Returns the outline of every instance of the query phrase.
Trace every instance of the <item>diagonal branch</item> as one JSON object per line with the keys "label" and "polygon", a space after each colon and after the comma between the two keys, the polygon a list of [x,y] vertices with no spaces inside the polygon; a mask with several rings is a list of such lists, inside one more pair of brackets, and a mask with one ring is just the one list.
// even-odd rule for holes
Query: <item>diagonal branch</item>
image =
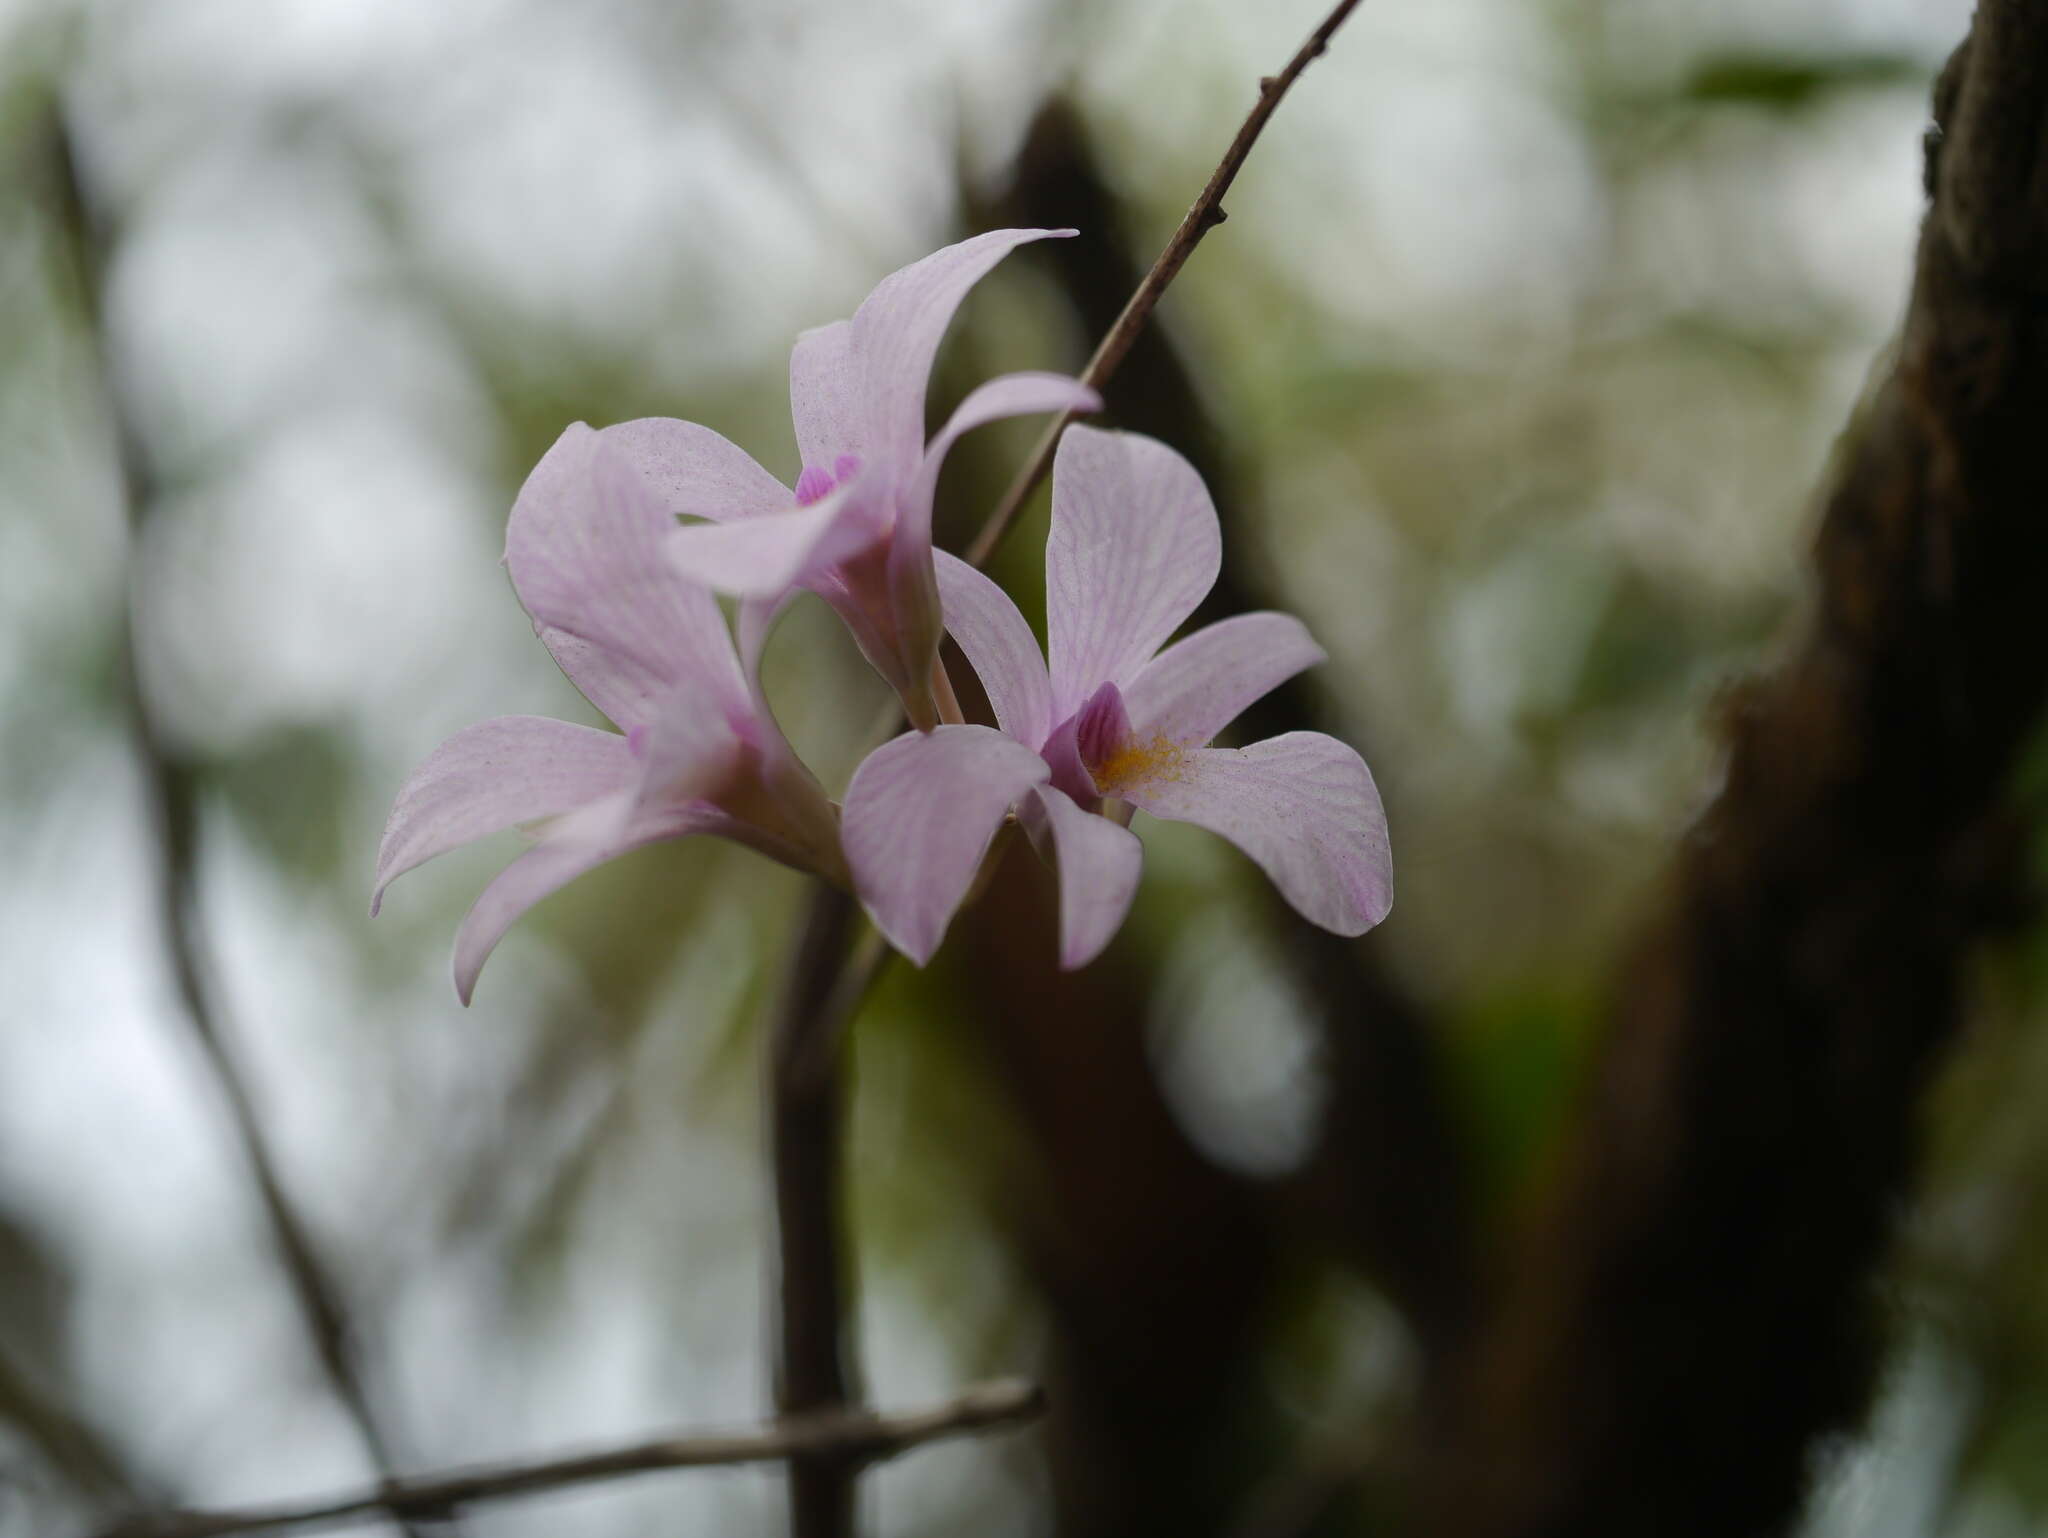
{"label": "diagonal branch", "polygon": [[[1083,383],[1100,390],[1117,370],[1156,305],[1208,231],[1227,218],[1221,203],[1275,110],[1304,70],[1327,50],[1330,40],[1360,1],[1340,0],[1309,36],[1278,75],[1261,78],[1258,98],[1201,192],[1100,343],[1079,377]],[[1054,419],[966,554],[968,562],[982,567],[1002,542],[1028,498],[1049,472],[1059,438],[1076,415],[1067,411]]]}
{"label": "diagonal branch", "polygon": [[309,1502],[233,1511],[176,1513],[128,1522],[107,1531],[101,1538],[212,1538],[282,1528],[308,1529],[353,1524],[386,1512],[444,1522],[455,1509],[477,1502],[525,1496],[648,1472],[828,1458],[857,1469],[940,1439],[1021,1424],[1042,1412],[1045,1396],[1032,1384],[999,1380],[970,1388],[951,1401],[926,1409],[885,1414],[841,1410],[791,1417],[753,1429],[664,1436],[609,1449],[538,1460],[487,1465],[385,1481],[380,1485]]}
{"label": "diagonal branch", "polygon": [[[234,1136],[323,1373],[361,1439],[374,1467],[388,1475],[392,1460],[362,1381],[348,1317],[339,1292],[283,1184],[252,1090],[212,1004],[196,889],[198,807],[194,774],[162,737],[140,681],[132,602],[119,632],[119,682],[151,826],[160,852],[156,898],[157,917],[186,1026],[222,1097]],[[97,351],[103,404],[114,440],[116,465],[133,548],[138,550],[156,497],[153,466],[121,384],[107,333],[103,304],[105,255],[110,243],[103,220],[81,175],[73,134],[62,108],[52,112],[51,155],[58,211],[91,341]]]}
{"label": "diagonal branch", "polygon": [[1749,687],[1732,712],[1726,784],[1675,860],[1668,892],[1623,982],[1573,1164],[1476,1350],[1461,1416],[1442,1443],[1415,1529],[1440,1538],[1596,1538],[1653,1531],[1668,1538],[1779,1531],[1798,1509],[1814,1438],[1849,1425],[1865,1405],[1881,1342],[1868,1284],[1913,1171],[1918,1098],[1966,1014],[1966,966],[1976,945],[2014,921],[2024,849],[2006,787],[2048,704],[2048,651],[2037,639],[2042,592],[2048,589],[2048,459],[2040,450],[2048,393],[2048,7],[2042,0],[1980,0],[1972,33],[1938,85],[1927,169],[1931,203],[1895,370],[1847,438],[1816,550],[1817,610],[1785,665]]}

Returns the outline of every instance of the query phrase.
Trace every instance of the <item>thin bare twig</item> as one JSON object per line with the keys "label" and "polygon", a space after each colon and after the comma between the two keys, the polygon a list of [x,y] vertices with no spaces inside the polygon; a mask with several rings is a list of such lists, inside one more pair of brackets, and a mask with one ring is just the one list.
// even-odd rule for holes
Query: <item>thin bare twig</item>
{"label": "thin bare twig", "polygon": [[[349,1322],[340,1294],[282,1183],[251,1089],[220,1023],[210,990],[196,891],[197,804],[192,771],[163,740],[139,679],[132,599],[119,632],[119,680],[150,822],[161,853],[155,897],[158,921],[186,1024],[223,1101],[233,1133],[322,1370],[378,1472],[390,1474],[390,1450],[373,1414],[358,1366]],[[114,442],[116,466],[133,549],[139,549],[156,495],[153,466],[127,400],[108,338],[103,306],[106,227],[81,175],[72,130],[62,106],[52,109],[50,131],[52,170],[60,224],[74,269],[77,293],[98,359],[102,401]]]}
{"label": "thin bare twig", "polygon": [[[1221,202],[1281,100],[1310,63],[1325,52],[1332,37],[1361,1],[1340,0],[1278,75],[1262,78],[1257,100],[1202,191],[1084,368],[1081,381],[1099,390],[1116,371],[1153,309],[1209,230],[1227,218]],[[966,559],[977,568],[984,565],[998,547],[1026,501],[1049,471],[1058,440],[1076,415],[1067,411],[1054,419],[966,553]]]}
{"label": "thin bare twig", "polygon": [[[772,1028],[770,1116],[780,1242],[777,1400],[785,1411],[844,1404],[851,1351],[844,1332],[844,1266],[839,1233],[840,1125],[843,1114],[839,1040],[845,1023],[890,956],[871,931],[849,959],[845,937],[854,913],[847,895],[821,883],[814,891]],[[1101,343],[1080,377],[1098,390],[1114,374],[1153,309],[1208,230],[1225,219],[1221,201],[1280,101],[1360,1],[1339,0],[1278,75],[1261,79],[1258,98],[1192,207]],[[791,1464],[791,1531],[794,1538],[846,1538],[853,1532],[853,1481],[858,1470],[816,1457]],[[1063,413],[1052,424],[967,551],[968,562],[982,567],[1000,545],[1025,501],[1049,470],[1058,438],[1073,417]]]}
{"label": "thin bare twig", "polygon": [[473,1467],[401,1479],[312,1502],[231,1511],[178,1513],[126,1523],[107,1531],[101,1538],[211,1538],[285,1527],[308,1528],[347,1524],[387,1511],[440,1520],[465,1505],[657,1471],[829,1457],[855,1468],[887,1459],[938,1439],[1018,1424],[1042,1413],[1045,1396],[1035,1384],[998,1381],[972,1387],[950,1401],[926,1409],[891,1413],[833,1411],[790,1417],[753,1429],[671,1435],[609,1449],[544,1459]]}

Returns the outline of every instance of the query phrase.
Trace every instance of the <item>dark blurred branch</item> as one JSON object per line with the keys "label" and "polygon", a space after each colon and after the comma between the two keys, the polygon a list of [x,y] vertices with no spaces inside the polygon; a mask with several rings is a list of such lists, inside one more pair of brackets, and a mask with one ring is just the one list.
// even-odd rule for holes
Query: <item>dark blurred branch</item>
{"label": "dark blurred branch", "polygon": [[[775,1399],[782,1416],[839,1411],[849,1402],[849,1381],[858,1379],[857,1338],[845,1330],[849,1268],[843,1254],[844,1029],[887,954],[870,928],[849,958],[847,940],[857,915],[852,898],[821,883],[809,907],[769,1034],[768,1122],[777,1230]],[[790,1460],[790,1528],[793,1538],[844,1538],[853,1531],[855,1485],[861,1462],[829,1444]]]}
{"label": "dark blurred branch", "polygon": [[[198,807],[194,772],[162,737],[142,686],[136,651],[135,593],[141,585],[131,571],[130,604],[119,634],[119,681],[149,817],[161,855],[154,901],[184,1021],[223,1101],[239,1149],[325,1376],[379,1473],[390,1473],[390,1450],[373,1415],[356,1360],[354,1339],[339,1292],[283,1185],[252,1091],[211,1002],[196,883]],[[108,229],[81,173],[74,138],[62,108],[52,113],[50,143],[57,212],[75,272],[78,296],[98,359],[103,405],[115,443],[120,489],[130,528],[131,551],[139,556],[157,494],[151,461],[121,382],[104,314],[104,265],[111,243]]]}
{"label": "dark blurred branch", "polygon": [[2007,802],[2007,782],[2042,723],[2048,674],[2038,621],[2048,581],[2048,464],[2040,434],[2048,409],[2048,5],[2039,0],[1980,0],[1971,35],[1938,84],[1917,273],[1894,372],[1845,440],[1817,546],[1817,611],[1786,663],[1748,688],[1731,711],[1727,781],[1675,860],[1669,891],[1623,982],[1573,1163],[1474,1353],[1466,1398],[1415,1526],[1435,1538],[1588,1538],[1655,1531],[1666,1538],[1780,1532],[1798,1510],[1813,1441],[1862,1413],[1881,1344],[1869,1280],[1913,1171],[1917,1105],[1940,1052],[1961,1029],[1972,947],[2020,918],[2026,840]]}
{"label": "dark blurred branch", "polygon": [[[1202,191],[1095,350],[1079,378],[1100,390],[1117,370],[1156,305],[1209,230],[1227,218],[1221,203],[1279,103],[1309,64],[1325,52],[1333,35],[1359,4],[1359,0],[1339,0],[1277,76],[1261,77],[1258,97]],[[985,564],[1000,544],[1024,504],[1049,471],[1058,440],[1075,415],[1064,412],[1053,421],[968,550],[965,558],[977,567]]]}
{"label": "dark blurred branch", "polygon": [[799,1463],[827,1458],[854,1470],[944,1438],[1019,1424],[1041,1413],[1045,1396],[1035,1385],[1001,1380],[970,1388],[953,1400],[928,1409],[887,1414],[835,1411],[786,1418],[752,1430],[674,1435],[633,1443],[619,1448],[532,1461],[490,1465],[401,1479],[313,1502],[234,1511],[175,1513],[128,1523],[107,1531],[102,1538],[207,1538],[285,1527],[309,1528],[350,1524],[385,1513],[444,1522],[455,1509],[476,1502],[526,1496],[640,1473],[790,1460]]}
{"label": "dark blurred branch", "polygon": [[0,1353],[0,1423],[18,1432],[74,1490],[104,1512],[139,1505],[135,1487],[124,1465],[96,1430],[43,1390],[30,1374],[6,1355]]}

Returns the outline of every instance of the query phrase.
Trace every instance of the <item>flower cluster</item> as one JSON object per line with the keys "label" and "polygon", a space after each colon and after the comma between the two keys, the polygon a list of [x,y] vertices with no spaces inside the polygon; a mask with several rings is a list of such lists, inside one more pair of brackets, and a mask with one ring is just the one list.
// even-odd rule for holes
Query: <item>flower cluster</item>
{"label": "flower cluster", "polygon": [[[1129,826],[1134,811],[1211,828],[1252,857],[1305,918],[1341,934],[1359,934],[1385,917],[1392,895],[1384,817],[1370,774],[1356,752],[1325,734],[1295,732],[1235,750],[1208,746],[1243,708],[1324,655],[1297,620],[1277,613],[1242,614],[1165,645],[1215,583],[1222,555],[1218,517],[1198,474],[1167,446],[1136,435],[1070,427],[1055,457],[1047,564],[1048,649],[992,580],[932,546],[932,502],[940,464],[961,433],[1010,415],[1099,409],[1094,392],[1066,376],[1019,372],[981,384],[927,443],[924,429],[926,378],[951,317],[970,288],[1018,244],[1072,231],[1006,230],[955,244],[886,278],[850,318],[803,334],[791,358],[792,409],[803,469],[791,488],[713,430],[668,418],[568,429],[529,476],[510,515],[505,561],[516,593],[558,665],[619,732],[534,717],[501,717],[459,731],[421,764],[398,795],[380,847],[372,913],[394,877],[453,847],[516,825],[538,836],[481,894],[456,936],[455,983],[466,1003],[489,953],[519,914],[582,872],[638,846],[695,833],[716,833],[854,890],[889,941],[920,965],[934,953],[1004,826],[1014,820],[1058,869],[1062,966],[1086,965],[1118,930],[1137,889],[1143,849]],[[902,703],[912,729],[870,754],[836,806],[791,750],[760,687],[761,649],[780,609],[806,589],[829,603]],[[938,656],[950,632],[990,698],[998,727],[964,724]],[[715,594],[738,600],[731,629]]]}

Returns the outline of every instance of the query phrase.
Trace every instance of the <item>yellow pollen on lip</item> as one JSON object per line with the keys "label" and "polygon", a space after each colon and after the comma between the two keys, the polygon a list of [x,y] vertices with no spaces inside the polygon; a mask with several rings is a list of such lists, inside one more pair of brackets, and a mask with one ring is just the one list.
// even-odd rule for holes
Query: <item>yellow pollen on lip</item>
{"label": "yellow pollen on lip", "polygon": [[1122,744],[1101,763],[1087,766],[1101,794],[1112,795],[1127,787],[1147,782],[1176,781],[1182,777],[1187,750],[1162,734],[1145,743],[1133,739]]}

